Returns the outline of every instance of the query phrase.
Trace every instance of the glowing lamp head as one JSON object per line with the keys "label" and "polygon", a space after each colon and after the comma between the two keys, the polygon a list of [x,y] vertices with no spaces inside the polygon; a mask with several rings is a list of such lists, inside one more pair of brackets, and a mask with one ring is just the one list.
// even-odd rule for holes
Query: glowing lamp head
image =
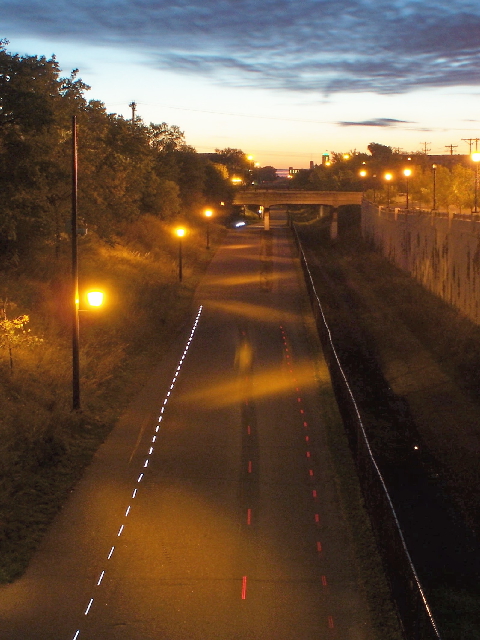
{"label": "glowing lamp head", "polygon": [[98,307],[102,305],[104,296],[103,292],[97,291],[89,291],[87,294],[87,300],[89,305],[94,307]]}
{"label": "glowing lamp head", "polygon": [[404,172],[405,177],[409,177],[412,173],[412,170],[407,168],[408,169],[404,169],[403,174]]}
{"label": "glowing lamp head", "polygon": [[477,163],[478,162],[480,162],[480,152],[473,152],[471,155],[472,160]]}
{"label": "glowing lamp head", "polygon": [[367,171],[365,170],[361,170],[359,173],[360,176],[362,177],[366,177],[367,175]]}
{"label": "glowing lamp head", "polygon": [[212,217],[213,213],[212,210],[207,209],[204,213],[205,217],[209,218]]}
{"label": "glowing lamp head", "polygon": [[393,177],[391,173],[387,173],[384,175],[384,179],[388,181],[391,181]]}
{"label": "glowing lamp head", "polygon": [[182,238],[186,235],[186,231],[185,228],[180,227],[175,230],[177,237]]}

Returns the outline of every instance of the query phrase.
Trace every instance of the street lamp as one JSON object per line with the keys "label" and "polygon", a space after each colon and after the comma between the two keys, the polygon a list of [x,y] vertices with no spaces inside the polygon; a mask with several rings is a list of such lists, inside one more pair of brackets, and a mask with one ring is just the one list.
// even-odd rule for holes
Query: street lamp
{"label": "street lamp", "polygon": [[473,162],[475,162],[475,180],[474,203],[474,209],[473,213],[478,213],[478,206],[477,208],[478,200],[478,187],[479,179],[478,164],[480,161],[480,152],[476,151],[470,155]]}
{"label": "street lamp", "polygon": [[207,208],[204,212],[207,221],[206,228],[206,249],[208,250],[210,249],[209,234],[209,226],[210,218],[211,218],[213,214],[212,210],[208,209]]}
{"label": "street lamp", "polygon": [[391,181],[393,177],[391,173],[385,173],[384,176],[384,178],[387,182],[387,208],[390,208],[390,181]]}
{"label": "street lamp", "polygon": [[[89,309],[80,308],[80,298],[77,290],[75,301],[75,320],[74,325],[73,356],[72,379],[73,400],[72,407],[76,412],[81,410],[80,375],[80,332],[79,313]],[[89,306],[97,308],[103,304],[104,298],[103,292],[96,290],[86,292],[86,299]]]}
{"label": "street lamp", "polygon": [[181,283],[183,278],[182,261],[182,240],[186,233],[186,232],[185,228],[181,227],[180,227],[175,230],[175,233],[179,239],[179,280]]}
{"label": "street lamp", "polygon": [[406,179],[406,208],[408,211],[409,207],[409,178],[412,173],[412,169],[406,168],[403,172]]}
{"label": "street lamp", "polygon": [[436,211],[436,174],[437,166],[438,165],[434,164],[432,165],[433,177],[433,211]]}
{"label": "street lamp", "polygon": [[[359,175],[362,179],[362,182],[367,176],[367,171],[364,169],[363,169],[359,171]],[[362,186],[362,190],[363,198],[365,195],[365,184],[363,184]]]}
{"label": "street lamp", "polygon": [[88,292],[87,293],[87,300],[89,305],[93,307],[98,307],[102,305],[103,303],[104,296],[103,292],[99,291],[90,291]]}

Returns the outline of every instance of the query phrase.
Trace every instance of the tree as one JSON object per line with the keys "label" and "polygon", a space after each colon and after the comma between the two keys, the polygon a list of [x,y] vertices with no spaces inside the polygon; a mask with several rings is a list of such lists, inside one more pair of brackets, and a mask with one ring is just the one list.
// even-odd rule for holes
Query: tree
{"label": "tree", "polygon": [[213,206],[217,205],[221,202],[229,203],[233,200],[234,190],[232,183],[228,180],[228,171],[224,165],[212,162],[207,159],[204,169],[204,179],[203,194],[205,201]]}
{"label": "tree", "polygon": [[0,348],[7,349],[9,360],[10,370],[12,373],[14,368],[13,353],[14,348],[19,347],[32,346],[41,343],[43,340],[31,334],[30,329],[24,328],[29,321],[29,315],[21,315],[9,320],[6,312],[7,302],[5,299],[0,313]]}
{"label": "tree", "polygon": [[470,169],[460,164],[456,164],[453,169],[452,174],[452,204],[456,205],[460,209],[473,206],[474,194],[474,172]]}
{"label": "tree", "polygon": [[231,177],[237,172],[245,172],[249,167],[249,162],[245,153],[239,149],[233,148],[217,149],[214,150],[218,157],[218,161],[226,166]]}
{"label": "tree", "polygon": [[0,52],[0,253],[14,255],[37,240],[58,236],[60,212],[65,196],[64,187],[68,172],[62,147],[68,135],[68,121],[74,108],[82,108],[85,103],[81,93],[88,87],[76,78],[76,70],[68,79],[60,78],[60,71],[55,56],[48,60],[44,57],[12,55],[6,52],[4,40]]}
{"label": "tree", "polygon": [[392,158],[393,152],[392,148],[389,146],[383,145],[379,143],[371,142],[367,147],[373,159],[382,163],[387,163]]}
{"label": "tree", "polygon": [[254,169],[254,177],[260,182],[273,182],[277,180],[276,168],[272,166],[265,166]]}
{"label": "tree", "polygon": [[155,150],[163,152],[170,152],[182,149],[186,145],[184,133],[175,125],[171,126],[164,122],[158,125],[151,123],[148,129],[148,133],[150,144]]}
{"label": "tree", "polygon": [[145,181],[142,198],[142,209],[143,213],[157,216],[163,219],[169,219],[179,214],[181,210],[181,206],[180,191],[178,185],[173,181],[159,177],[152,171],[145,174]]}

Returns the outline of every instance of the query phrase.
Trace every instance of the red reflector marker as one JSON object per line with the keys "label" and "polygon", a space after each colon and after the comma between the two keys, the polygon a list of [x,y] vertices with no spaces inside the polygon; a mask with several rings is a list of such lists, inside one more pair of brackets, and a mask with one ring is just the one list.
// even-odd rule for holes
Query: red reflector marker
{"label": "red reflector marker", "polygon": [[242,600],[244,600],[246,599],[247,581],[247,576],[243,576],[242,581]]}

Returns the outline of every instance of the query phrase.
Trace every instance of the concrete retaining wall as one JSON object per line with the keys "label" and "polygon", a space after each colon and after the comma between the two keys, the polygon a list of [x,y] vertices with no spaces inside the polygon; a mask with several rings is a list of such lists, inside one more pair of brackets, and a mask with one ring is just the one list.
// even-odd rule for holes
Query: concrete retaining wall
{"label": "concrete retaining wall", "polygon": [[480,325],[480,220],[472,220],[472,216],[458,216],[418,211],[405,213],[405,210],[388,210],[365,201],[362,205],[362,235],[395,264],[412,275],[427,288],[454,306],[476,323]]}

